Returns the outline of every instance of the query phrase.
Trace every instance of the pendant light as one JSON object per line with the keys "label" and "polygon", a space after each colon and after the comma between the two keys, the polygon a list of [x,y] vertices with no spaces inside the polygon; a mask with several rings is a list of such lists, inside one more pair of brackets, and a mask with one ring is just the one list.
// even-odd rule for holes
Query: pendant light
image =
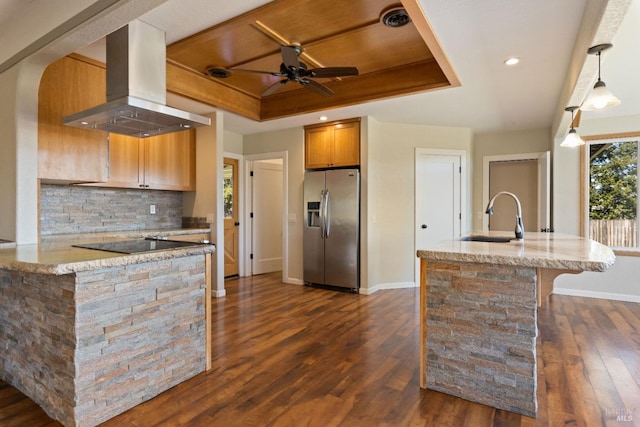
{"label": "pendant light", "polygon": [[594,46],[588,49],[588,54],[595,54],[598,58],[598,79],[592,91],[580,109],[584,111],[593,111],[618,105],[622,102],[617,98],[616,98],[601,79],[600,73],[601,69],[601,52],[612,47],[612,44],[607,43]]}
{"label": "pendant light", "polygon": [[580,137],[574,127],[574,114],[575,110],[579,109],[581,107],[575,106],[565,108],[565,111],[571,112],[572,116],[571,121],[571,127],[567,135],[563,141],[560,145],[562,147],[575,147],[586,144]]}

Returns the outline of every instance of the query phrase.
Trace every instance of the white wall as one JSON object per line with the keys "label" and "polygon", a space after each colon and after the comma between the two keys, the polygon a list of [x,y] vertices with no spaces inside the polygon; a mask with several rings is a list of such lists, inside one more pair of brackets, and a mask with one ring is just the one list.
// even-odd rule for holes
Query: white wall
{"label": "white wall", "polygon": [[628,301],[640,303],[640,284],[637,278],[640,267],[640,258],[636,257],[621,256],[617,256],[615,263],[610,269],[603,273],[599,272],[585,272],[576,275],[570,274],[564,274],[557,277],[554,283],[554,293],[560,294],[600,298]]}
{"label": "white wall", "polygon": [[5,126],[0,127],[0,197],[2,201],[0,205],[0,238],[11,240],[16,240],[17,188],[17,151],[16,137],[17,125],[16,121],[17,97],[16,89],[17,85],[18,67],[13,68],[0,75],[0,92],[3,100],[0,104],[0,119]]}
{"label": "white wall", "polygon": [[244,154],[244,144],[243,135],[239,134],[229,131],[225,130],[223,134],[224,142],[223,141],[224,153],[232,153],[240,155]]}
{"label": "white wall", "polygon": [[207,116],[211,118],[211,126],[200,127],[196,129],[196,192],[185,192],[183,196],[183,215],[189,217],[206,217],[212,215],[215,221],[211,224],[211,242],[216,245],[216,251],[212,258],[212,270],[211,275],[212,279],[213,295],[220,298],[226,294],[224,287],[224,237],[223,224],[221,187],[216,184],[222,182],[222,170],[223,158],[221,141],[223,132],[223,113],[213,113]]}
{"label": "white wall", "polygon": [[[415,176],[415,148],[429,148],[463,150],[467,152],[467,177],[471,177],[470,168],[472,133],[470,129],[402,124],[381,122],[369,117],[367,121],[367,145],[366,170],[363,174],[363,185],[367,185],[366,196],[362,202],[366,207],[367,234],[366,239],[366,269],[363,273],[362,293],[370,293],[380,289],[404,286],[414,286],[418,279],[414,277],[415,263],[414,238],[415,192],[414,186]],[[468,195],[466,205],[470,207],[470,182],[467,182]]]}
{"label": "white wall", "polygon": [[277,152],[288,152],[288,212],[283,213],[288,217],[295,215],[295,222],[289,221],[287,238],[288,250],[288,276],[284,280],[291,283],[303,283],[302,235],[303,231],[303,190],[304,168],[304,129],[300,127],[291,129],[247,135],[243,139],[244,156]]}
{"label": "white wall", "polygon": [[[558,293],[574,295],[590,296],[640,302],[640,285],[638,285],[637,275],[640,270],[640,257],[633,257],[617,255],[616,262],[613,267],[603,273],[595,273],[587,272],[577,275],[560,275],[555,282],[555,288]],[[579,149],[560,148],[556,142],[554,165],[554,222],[556,231],[572,234],[579,234],[579,221],[582,214],[579,209],[580,201],[580,168]],[[597,118],[597,113],[590,113],[590,116],[584,114],[577,132],[582,136],[600,135],[640,131],[640,116],[632,116],[613,118]]]}

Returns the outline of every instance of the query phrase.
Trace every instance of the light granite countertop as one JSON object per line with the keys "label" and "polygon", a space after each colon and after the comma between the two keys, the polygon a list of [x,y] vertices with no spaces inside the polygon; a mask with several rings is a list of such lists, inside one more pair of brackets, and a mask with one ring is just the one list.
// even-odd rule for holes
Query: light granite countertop
{"label": "light granite countertop", "polygon": [[[581,271],[605,271],[615,262],[615,255],[609,247],[589,239],[560,233],[530,233],[526,233],[523,240],[513,240],[508,243],[501,243],[454,240],[439,242],[418,251],[416,256],[430,260],[484,263]],[[513,233],[501,232],[489,232],[482,235],[513,237]]]}
{"label": "light granite countertop", "polygon": [[169,237],[173,235],[195,234],[208,233],[210,229],[181,229],[177,230],[148,230],[57,236],[47,236],[41,244],[14,245],[8,248],[0,248],[0,269],[32,273],[38,273],[59,275],[139,263],[150,262],[166,259],[215,252],[215,246],[210,244],[198,246],[161,251],[132,254],[126,254],[72,247],[72,244],[151,237]]}

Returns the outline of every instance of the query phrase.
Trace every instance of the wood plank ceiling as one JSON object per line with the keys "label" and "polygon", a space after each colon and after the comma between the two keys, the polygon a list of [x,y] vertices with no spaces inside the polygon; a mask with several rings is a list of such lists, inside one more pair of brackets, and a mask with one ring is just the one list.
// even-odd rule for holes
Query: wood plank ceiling
{"label": "wood plank ceiling", "polygon": [[[406,26],[394,28],[385,26],[380,19],[383,12],[402,5],[392,0],[359,0],[337,1],[301,0],[277,0],[172,44],[166,49],[169,63],[178,74],[187,71],[209,80],[212,84],[200,83],[201,91],[221,91],[237,99],[217,106],[252,119],[267,120],[356,104],[368,101],[458,85],[457,79],[440,48],[422,11],[417,0],[402,1],[413,20]],[[322,96],[294,82],[290,82],[271,95],[260,97],[263,90],[283,79],[272,75],[235,71],[226,79],[211,78],[206,72],[207,67],[269,71],[279,71],[282,60],[280,46],[298,44],[303,50],[299,58],[308,68],[354,66],[360,71],[358,76],[315,80],[335,91],[333,96]],[[174,90],[195,99],[214,104],[217,95]],[[248,111],[250,105],[258,105],[259,112]],[[424,41],[429,40],[432,50]]]}

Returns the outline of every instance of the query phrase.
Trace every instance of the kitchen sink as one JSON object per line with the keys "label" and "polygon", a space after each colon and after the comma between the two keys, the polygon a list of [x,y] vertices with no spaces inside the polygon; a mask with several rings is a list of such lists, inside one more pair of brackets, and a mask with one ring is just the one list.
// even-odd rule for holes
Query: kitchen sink
{"label": "kitchen sink", "polygon": [[514,239],[513,238],[507,237],[492,236],[476,235],[466,236],[461,238],[460,240],[463,241],[489,242],[498,243],[507,243]]}

